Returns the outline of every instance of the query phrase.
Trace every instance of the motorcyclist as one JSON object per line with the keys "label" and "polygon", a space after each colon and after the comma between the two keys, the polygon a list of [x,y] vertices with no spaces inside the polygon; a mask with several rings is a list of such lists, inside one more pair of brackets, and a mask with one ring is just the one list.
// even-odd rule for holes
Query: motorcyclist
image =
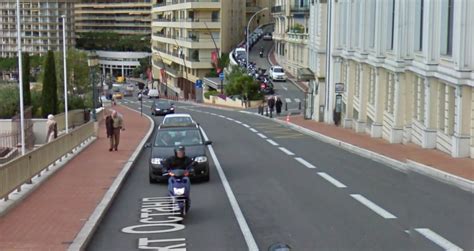
{"label": "motorcyclist", "polygon": [[[167,170],[184,169],[182,170],[190,169],[192,165],[196,164],[195,163],[190,157],[186,156],[185,151],[185,147],[183,146],[179,146],[175,148],[174,152],[174,156],[168,157],[165,161],[164,160],[163,167]],[[190,187],[190,181],[188,177],[184,177],[182,178],[186,185],[186,190],[189,191]],[[168,191],[172,191],[172,179],[171,177],[168,181]]]}
{"label": "motorcyclist", "polygon": [[263,47],[261,47],[260,51],[259,55],[260,53],[260,57],[263,57],[263,53],[264,51]]}

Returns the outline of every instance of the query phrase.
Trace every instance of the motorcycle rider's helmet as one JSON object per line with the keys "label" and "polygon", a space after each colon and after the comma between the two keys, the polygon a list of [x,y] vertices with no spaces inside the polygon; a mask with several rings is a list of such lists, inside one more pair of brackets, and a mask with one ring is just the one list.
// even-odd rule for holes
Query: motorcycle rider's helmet
{"label": "motorcycle rider's helmet", "polygon": [[183,151],[181,152],[185,153],[185,147],[181,145],[179,146],[177,146],[174,150],[175,156],[177,156],[177,152],[179,151]]}

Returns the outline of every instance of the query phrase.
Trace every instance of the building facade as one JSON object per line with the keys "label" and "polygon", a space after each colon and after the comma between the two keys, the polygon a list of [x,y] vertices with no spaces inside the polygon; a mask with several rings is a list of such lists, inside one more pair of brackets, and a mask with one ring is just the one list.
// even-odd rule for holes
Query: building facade
{"label": "building facade", "polygon": [[225,0],[203,0],[199,1],[189,0],[159,0],[153,4],[152,15],[152,42],[153,64],[153,78],[178,91],[183,98],[190,99],[195,99],[195,82],[205,77],[213,67],[212,58],[222,53],[228,53],[244,38],[244,29],[246,14],[244,0],[235,1]]}
{"label": "building facade", "polygon": [[308,44],[309,38],[308,33],[309,27],[308,23],[309,17],[309,0],[275,0],[271,10],[274,20],[274,28],[273,37],[275,45],[275,53],[277,61],[292,75],[296,76],[299,68],[308,68]]}
{"label": "building facade", "polygon": [[[329,39],[330,43],[329,88],[317,95],[324,95],[325,121],[333,124],[335,111],[339,110],[343,126],[379,138],[385,139],[392,143],[414,143],[424,148],[436,148],[455,157],[474,157],[474,0],[441,0],[437,1],[421,0],[364,0],[358,1],[341,0],[328,2],[330,11]],[[341,96],[336,96],[336,82],[338,87]]]}
{"label": "building facade", "polygon": [[151,0],[80,0],[80,3],[75,4],[75,28],[78,35],[84,32],[113,32],[126,35],[149,35],[151,32]]}
{"label": "building facade", "polygon": [[273,22],[273,18],[270,12],[271,7],[272,5],[271,0],[246,0],[246,25],[247,25],[250,19],[255,13],[264,8],[268,8],[268,11],[264,11],[258,14],[250,24],[250,26],[249,30],[251,31],[255,30],[258,26],[268,24]]}
{"label": "building facade", "polygon": [[[22,51],[34,54],[44,54],[49,50],[57,51],[62,50],[63,40],[63,28],[61,16],[66,15],[66,38],[68,46],[74,46],[75,41],[73,8],[75,0],[20,0]],[[0,57],[16,57],[17,55],[17,11],[16,0],[1,0],[0,5]]]}

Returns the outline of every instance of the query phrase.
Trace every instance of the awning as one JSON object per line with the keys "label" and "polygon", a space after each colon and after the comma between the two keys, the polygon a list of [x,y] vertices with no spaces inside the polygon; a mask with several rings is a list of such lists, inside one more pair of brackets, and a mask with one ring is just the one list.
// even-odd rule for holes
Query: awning
{"label": "awning", "polygon": [[301,68],[297,69],[297,80],[300,81],[306,81],[315,80],[315,74],[308,68]]}

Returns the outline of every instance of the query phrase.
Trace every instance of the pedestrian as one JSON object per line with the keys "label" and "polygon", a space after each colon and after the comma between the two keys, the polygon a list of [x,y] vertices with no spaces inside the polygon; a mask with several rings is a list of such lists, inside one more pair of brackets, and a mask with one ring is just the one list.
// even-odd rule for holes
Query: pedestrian
{"label": "pedestrian", "polygon": [[272,96],[270,96],[267,102],[267,104],[269,108],[270,113],[269,115],[271,119],[272,117],[275,104],[275,98]]}
{"label": "pedestrian", "polygon": [[52,141],[57,138],[58,131],[57,130],[57,123],[54,118],[54,115],[50,114],[49,114],[47,118],[47,122],[46,123],[48,131],[47,132],[47,143],[51,142]]}
{"label": "pedestrian", "polygon": [[120,134],[121,130],[125,130],[124,126],[123,125],[123,120],[122,115],[118,114],[117,111],[113,110],[111,114],[106,119],[106,124],[107,134],[108,138],[110,135],[110,146],[109,151],[113,150],[118,151],[118,147],[120,140]]}
{"label": "pedestrian", "polygon": [[282,104],[283,104],[280,98],[281,97],[276,97],[275,107],[276,109],[277,116],[280,116],[281,112]]}

